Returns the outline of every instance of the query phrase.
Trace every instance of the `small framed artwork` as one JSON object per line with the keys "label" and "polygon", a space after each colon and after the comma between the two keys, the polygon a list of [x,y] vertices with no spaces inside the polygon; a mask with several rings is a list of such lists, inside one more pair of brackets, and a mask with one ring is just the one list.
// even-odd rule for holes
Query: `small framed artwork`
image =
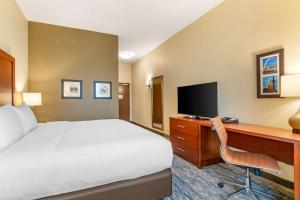
{"label": "small framed artwork", "polygon": [[94,99],[112,99],[112,82],[104,81],[94,81]]}
{"label": "small framed artwork", "polygon": [[260,54],[256,56],[257,73],[257,98],[280,98],[281,85],[280,84],[280,78],[284,73],[284,49],[280,49],[278,50],[269,52],[262,54]]}
{"label": "small framed artwork", "polygon": [[64,99],[82,99],[82,80],[76,80],[62,79],[61,84],[61,98]]}

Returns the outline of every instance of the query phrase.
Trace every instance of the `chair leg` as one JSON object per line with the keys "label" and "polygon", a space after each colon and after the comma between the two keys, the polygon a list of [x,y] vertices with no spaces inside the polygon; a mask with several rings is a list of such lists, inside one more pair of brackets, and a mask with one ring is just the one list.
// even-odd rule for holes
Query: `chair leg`
{"label": "chair leg", "polygon": [[274,199],[276,199],[278,198],[272,195],[257,189],[253,188],[252,187],[253,192],[259,193],[266,196],[270,197]]}
{"label": "chair leg", "polygon": [[245,185],[237,183],[226,181],[222,181],[222,183],[231,185],[239,187],[245,187]]}
{"label": "chair leg", "polygon": [[246,176],[247,172],[248,171],[244,171],[246,172],[240,173],[238,178],[241,178]]}
{"label": "chair leg", "polygon": [[247,190],[244,188],[242,189],[241,189],[227,196],[226,199],[228,199],[234,197],[234,196],[243,192]]}
{"label": "chair leg", "polygon": [[252,187],[250,173],[249,168],[247,168],[245,175],[245,184],[243,185],[236,183],[224,181],[222,183],[218,183],[219,187],[222,184],[223,187],[223,183],[240,187],[243,187],[243,189],[241,189],[227,196],[226,199],[228,199],[232,197],[245,191],[249,195],[255,200],[259,200],[259,199],[255,193],[259,193],[260,194],[265,195],[274,199],[276,199],[276,197],[274,196],[259,190]]}
{"label": "chair leg", "polygon": [[244,189],[241,189],[227,196],[225,199],[227,199],[227,200],[245,191],[246,191],[246,193],[250,194],[253,198],[255,200],[259,200],[255,193],[251,190],[253,189],[249,189],[247,193],[247,191],[245,187]]}
{"label": "chair leg", "polygon": [[255,193],[254,193],[252,189],[249,190],[249,195],[250,193],[255,200],[259,200]]}
{"label": "chair leg", "polygon": [[256,176],[261,176],[262,175],[262,171],[260,169],[256,168],[255,167],[254,172]]}

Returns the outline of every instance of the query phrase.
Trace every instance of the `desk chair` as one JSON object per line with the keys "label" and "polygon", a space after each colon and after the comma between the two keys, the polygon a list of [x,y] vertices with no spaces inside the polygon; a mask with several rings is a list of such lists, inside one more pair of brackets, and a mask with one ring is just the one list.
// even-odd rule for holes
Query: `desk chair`
{"label": "desk chair", "polygon": [[[258,200],[258,198],[254,192],[269,196],[269,197],[276,198],[271,195],[252,187],[251,183],[251,179],[249,171],[249,168],[257,168],[272,171],[277,173],[281,173],[281,171],[276,160],[266,155],[255,153],[238,151],[230,149],[227,145],[228,137],[226,130],[222,122],[220,117],[212,118],[213,125],[219,137],[221,143],[220,150],[220,155],[224,161],[230,164],[246,167],[246,173],[245,184],[243,185],[235,183],[225,182],[232,185],[239,186],[243,187],[243,188],[227,196],[226,199],[228,199],[236,195],[246,191],[248,195],[252,196],[253,199]],[[222,183],[217,184],[222,188]]]}

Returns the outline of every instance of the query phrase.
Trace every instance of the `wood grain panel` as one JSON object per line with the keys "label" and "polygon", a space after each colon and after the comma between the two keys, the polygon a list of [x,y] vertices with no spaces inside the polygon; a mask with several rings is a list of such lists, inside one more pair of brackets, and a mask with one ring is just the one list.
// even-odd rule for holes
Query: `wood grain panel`
{"label": "wood grain panel", "polygon": [[[199,168],[211,164],[222,162],[219,152],[220,143],[218,137],[215,133],[211,132],[211,128],[207,127],[203,127],[199,126],[199,124],[192,121],[170,118],[170,136],[173,146],[177,147],[179,145],[183,146],[178,149],[174,149],[175,154],[188,160],[194,164]],[[195,152],[197,155],[197,159],[193,157]],[[189,152],[191,155],[189,156]]]}
{"label": "wood grain panel", "polygon": [[14,80],[14,76],[15,60],[14,58],[2,50],[0,50],[0,105],[3,105],[7,103],[14,104],[14,87],[15,89]]}
{"label": "wood grain panel", "polygon": [[[246,124],[241,123],[239,124],[226,124],[224,125],[227,131],[234,132],[245,135],[249,135],[253,136],[275,140],[290,143],[299,143],[300,145],[300,134],[294,134],[291,130],[271,127],[258,125]],[[198,120],[188,119],[181,117],[177,117],[179,118],[172,118],[170,119],[179,120],[185,122],[195,123],[199,125],[200,126],[212,127],[212,123],[208,120]]]}
{"label": "wood grain panel", "polygon": [[300,144],[295,144],[294,147],[294,196],[295,200],[300,200]]}
{"label": "wood grain panel", "polygon": [[198,151],[192,148],[186,146],[182,144],[178,143],[174,141],[172,141],[172,145],[174,153],[184,159],[192,163],[197,166],[198,166]]}
{"label": "wood grain panel", "polygon": [[203,127],[201,129],[201,133],[202,151],[203,156],[202,160],[208,160],[213,159],[220,158],[220,141],[216,132],[211,130],[211,128]]}
{"label": "wood grain panel", "polygon": [[190,122],[174,119],[171,118],[170,121],[170,128],[172,132],[173,130],[179,133],[186,134],[188,134],[193,135],[197,137],[199,132],[199,127],[197,123]]}
{"label": "wood grain panel", "polygon": [[196,136],[189,134],[183,134],[176,131],[172,131],[170,138],[171,138],[171,141],[176,141],[178,143],[183,144],[194,149],[198,149],[199,147],[198,136]]}
{"label": "wood grain panel", "polygon": [[293,165],[294,161],[293,160],[293,144],[274,140],[263,138],[256,137],[254,136],[244,135],[229,131],[228,134],[228,145],[237,148],[247,151],[251,152],[258,153],[266,154],[276,159],[289,164]]}

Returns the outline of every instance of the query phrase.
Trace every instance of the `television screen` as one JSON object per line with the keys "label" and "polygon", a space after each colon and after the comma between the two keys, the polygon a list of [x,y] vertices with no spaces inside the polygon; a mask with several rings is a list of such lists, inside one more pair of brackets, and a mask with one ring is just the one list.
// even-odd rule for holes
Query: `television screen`
{"label": "television screen", "polygon": [[213,83],[208,83],[188,86],[178,87],[178,113],[202,117],[212,118],[218,115],[217,96],[217,82],[211,82]]}

